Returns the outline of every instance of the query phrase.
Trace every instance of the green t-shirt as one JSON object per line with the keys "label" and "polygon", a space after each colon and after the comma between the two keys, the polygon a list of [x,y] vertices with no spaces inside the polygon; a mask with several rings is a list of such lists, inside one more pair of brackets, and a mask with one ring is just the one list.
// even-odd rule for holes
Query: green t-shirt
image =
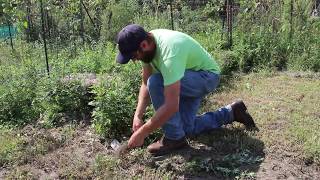
{"label": "green t-shirt", "polygon": [[191,70],[198,71],[203,70],[212,72],[220,74],[220,69],[217,63],[212,57],[198,42],[188,35],[181,32],[164,29],[157,29],[149,32],[154,36],[156,43],[156,53],[154,58],[150,63],[153,68],[153,72],[159,72],[162,74],[164,81],[164,86],[166,86],[174,83],[181,79],[184,76],[185,70]]}

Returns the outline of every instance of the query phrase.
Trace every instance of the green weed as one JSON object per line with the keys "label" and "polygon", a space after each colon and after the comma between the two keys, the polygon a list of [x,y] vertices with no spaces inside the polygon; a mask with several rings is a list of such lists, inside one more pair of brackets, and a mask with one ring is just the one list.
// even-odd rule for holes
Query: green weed
{"label": "green weed", "polygon": [[140,66],[127,67],[130,65],[121,69],[115,74],[113,73],[108,76],[103,77],[99,80],[100,84],[99,84],[93,88],[93,92],[96,96],[92,104],[95,108],[93,113],[94,121],[94,127],[99,134],[110,137],[123,137],[123,135],[130,133],[132,118],[136,106],[139,87],[141,83],[140,71]]}
{"label": "green weed", "polygon": [[17,159],[19,158],[18,155],[20,148],[21,145],[23,141],[22,137],[16,135],[12,130],[1,127],[0,128],[0,166],[6,166],[12,164],[14,164]]}

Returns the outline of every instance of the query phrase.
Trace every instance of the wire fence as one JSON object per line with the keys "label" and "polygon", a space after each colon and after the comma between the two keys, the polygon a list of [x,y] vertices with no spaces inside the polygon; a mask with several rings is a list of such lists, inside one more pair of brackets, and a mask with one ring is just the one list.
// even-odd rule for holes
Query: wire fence
{"label": "wire fence", "polygon": [[0,26],[0,39],[5,39],[3,40],[9,44],[9,42],[12,49],[13,50],[14,48],[13,43],[13,39],[17,34],[18,30],[17,32],[17,27],[13,26],[9,24],[5,26]]}
{"label": "wire fence", "polygon": [[[235,29],[244,34],[249,33],[252,24],[256,24],[261,29],[271,29],[276,34],[287,27],[290,40],[295,32],[295,27],[298,23],[303,24],[303,18],[301,14],[306,13],[311,17],[319,17],[320,0],[299,1],[285,0],[277,0],[270,2],[256,0],[254,5],[252,2],[242,2],[234,0],[222,0],[182,1],[178,0],[156,1],[141,1],[137,0],[121,1],[104,1],[107,3],[101,3],[93,1],[39,1],[27,0],[20,4],[14,5],[17,7],[16,14],[24,14],[19,17],[13,13],[10,18],[3,18],[8,21],[2,25],[0,29],[0,38],[4,39],[14,50],[14,38],[24,39],[28,42],[39,42],[43,44],[47,73],[49,73],[49,62],[48,49],[53,48],[58,52],[60,48],[68,46],[75,51],[81,46],[85,44],[95,44],[99,42],[115,41],[116,34],[124,25],[134,22],[138,22],[151,28],[157,27],[196,33],[201,31],[216,32],[221,34],[220,38],[224,42],[224,48],[231,49],[233,45]],[[301,22],[299,22],[299,15],[301,15]]]}

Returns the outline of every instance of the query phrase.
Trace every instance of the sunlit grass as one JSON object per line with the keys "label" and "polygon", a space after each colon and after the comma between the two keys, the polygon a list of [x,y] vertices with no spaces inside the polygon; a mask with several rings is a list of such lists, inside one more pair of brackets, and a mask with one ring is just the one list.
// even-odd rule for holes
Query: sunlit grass
{"label": "sunlit grass", "polygon": [[[313,158],[319,163],[320,147],[320,115],[319,111],[320,107],[320,81],[318,78],[302,77],[298,78],[284,73],[268,74],[270,75],[253,73],[242,77],[233,83],[231,89],[214,95],[209,98],[209,102],[213,102],[215,108],[216,106],[227,103],[239,98],[244,100],[248,107],[249,112],[251,113],[261,130],[257,137],[264,141],[267,148],[273,145],[280,145],[292,147],[294,149],[299,149],[302,145],[304,156]],[[208,103],[206,106],[210,106]]]}

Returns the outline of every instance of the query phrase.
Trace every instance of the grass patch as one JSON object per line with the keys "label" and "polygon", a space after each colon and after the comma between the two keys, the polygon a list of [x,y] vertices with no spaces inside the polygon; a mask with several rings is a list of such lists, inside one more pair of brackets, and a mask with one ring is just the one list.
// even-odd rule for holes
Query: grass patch
{"label": "grass patch", "polygon": [[223,177],[232,177],[236,178],[251,177],[255,177],[255,171],[243,170],[243,166],[248,166],[253,165],[259,163],[260,163],[265,159],[261,156],[256,156],[248,150],[245,149],[238,153],[229,154],[221,157],[220,159],[204,158],[196,158],[192,160],[186,164],[186,169],[191,171],[198,172],[203,171],[207,172],[211,172],[215,174],[219,174]]}
{"label": "grass patch", "polygon": [[296,99],[293,99],[293,103],[295,108],[292,113],[290,117],[292,120],[289,130],[291,135],[295,137],[297,143],[302,144],[308,158],[313,158],[315,162],[320,163],[320,111],[319,113],[320,105],[320,93],[319,89],[320,85],[320,80],[315,81],[304,79],[299,80],[304,83],[297,83],[294,89],[297,89]]}
{"label": "grass patch", "polygon": [[319,159],[320,153],[320,123],[319,125],[320,116],[319,112],[320,106],[320,82],[319,78],[315,77],[304,76],[300,74],[296,75],[293,73],[269,73],[263,72],[258,74],[254,73],[238,78],[236,82],[229,86],[228,90],[214,94],[207,99],[204,109],[214,109],[227,103],[239,98],[244,100],[248,108],[261,130],[257,137],[263,141],[268,148],[274,146],[282,146],[290,151],[298,150],[302,147],[304,157],[313,158],[315,162],[320,163]]}
{"label": "grass patch", "polygon": [[22,144],[23,140],[20,136],[14,133],[15,132],[11,130],[3,127],[0,127],[0,166],[2,167],[11,164],[18,159],[19,146]]}
{"label": "grass patch", "polygon": [[0,167],[9,167],[15,165],[20,165],[32,162],[33,160],[54,150],[64,145],[74,136],[75,132],[73,125],[68,125],[58,129],[54,131],[46,129],[38,129],[31,126],[27,126],[22,129],[11,129],[3,127],[0,127]]}
{"label": "grass patch", "polygon": [[[118,159],[114,157],[107,155],[98,154],[95,159],[94,169],[94,173],[97,179],[108,177],[114,179],[150,179],[155,180],[159,179],[168,180],[176,176],[170,171],[165,170],[167,169],[155,169],[144,164],[143,163],[144,160],[143,155],[143,150],[137,149],[130,153],[131,156],[124,159]],[[134,161],[139,161],[140,163],[136,164],[138,163]]]}

